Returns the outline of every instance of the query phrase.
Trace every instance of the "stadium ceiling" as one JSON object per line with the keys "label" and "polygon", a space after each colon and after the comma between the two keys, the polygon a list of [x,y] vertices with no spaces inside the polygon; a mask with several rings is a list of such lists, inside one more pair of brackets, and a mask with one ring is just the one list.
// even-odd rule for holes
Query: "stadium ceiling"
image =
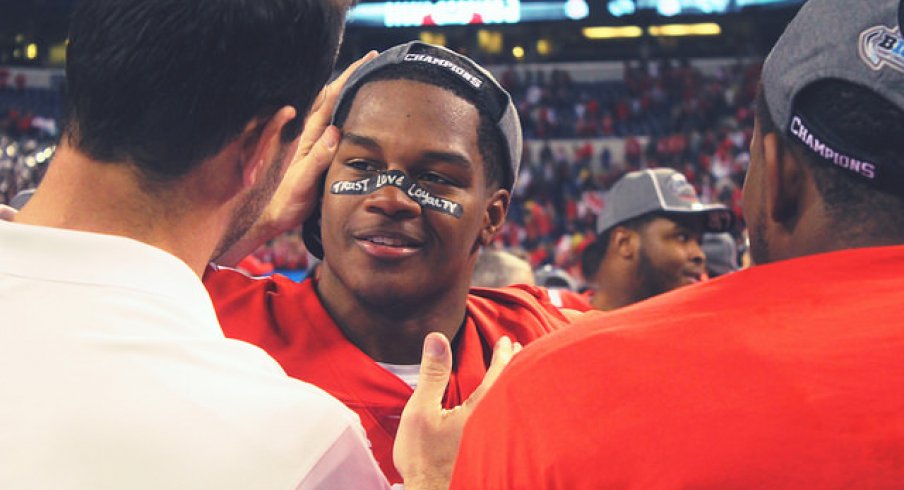
{"label": "stadium ceiling", "polygon": [[[346,33],[341,61],[348,62],[371,49],[384,49],[392,45],[418,38],[430,42],[437,42],[490,63],[602,60],[623,60],[643,58],[680,58],[765,56],[800,6],[791,4],[766,7],[745,7],[736,12],[725,14],[702,14],[663,16],[654,9],[639,9],[621,16],[615,16],[607,8],[606,2],[593,0],[587,2],[590,8],[587,16],[576,20],[538,21],[524,21],[513,23],[476,23],[452,26],[428,25],[413,27],[390,27],[350,23]],[[626,37],[593,36],[587,33],[600,33],[595,27],[618,28],[604,32],[628,33]],[[710,5],[720,1],[738,5],[746,0],[706,0]],[[691,34],[684,36],[671,36],[676,32]],[[375,2],[366,1],[358,5],[366,6]],[[395,1],[396,8],[406,1]],[[697,0],[680,0],[689,4]],[[522,5],[533,0],[521,0]]]}
{"label": "stadium ceiling", "polygon": [[[799,7],[792,5],[774,8],[744,8],[738,13],[715,15],[698,14],[663,17],[655,9],[639,8],[621,16],[613,15],[610,8],[612,2],[624,3],[624,0],[582,0],[588,7],[587,11],[566,19],[549,21],[520,19],[516,24],[492,23],[450,26],[398,27],[348,25],[340,65],[373,49],[384,49],[392,45],[418,38],[440,43],[490,62],[606,60],[634,59],[640,57],[762,56],[768,51]],[[77,0],[0,0],[0,64],[39,65],[53,64],[52,47],[59,48],[65,40],[69,13]],[[651,27],[675,23],[717,23],[720,33],[716,36],[693,36],[682,38],[653,36]],[[631,26],[641,36],[625,39],[591,39],[584,35],[585,28]],[[695,3],[746,5],[753,0],[678,0],[689,5]],[[460,0],[399,0],[393,4],[400,9],[412,1],[447,5]],[[553,0],[514,0],[524,6],[534,3],[553,4]],[[37,47],[38,56],[31,60],[24,56],[32,43]],[[637,0],[630,3],[642,6],[655,0]],[[358,6],[372,5],[377,1],[363,0]],[[501,4],[510,4],[513,0],[491,0]],[[574,1],[561,0],[561,4],[577,5]],[[783,4],[791,0],[766,0]],[[461,5],[476,4],[472,0]]]}

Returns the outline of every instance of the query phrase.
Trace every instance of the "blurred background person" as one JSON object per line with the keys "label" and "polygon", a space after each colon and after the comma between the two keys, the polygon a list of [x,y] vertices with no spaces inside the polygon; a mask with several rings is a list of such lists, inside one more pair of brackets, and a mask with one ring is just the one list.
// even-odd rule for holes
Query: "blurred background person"
{"label": "blurred background person", "polygon": [[598,235],[594,244],[585,250],[584,271],[595,291],[590,301],[597,310],[610,310],[620,308],[675,289],[702,281],[705,274],[705,257],[701,248],[703,232],[723,232],[731,228],[733,221],[732,213],[722,205],[701,203],[694,189],[682,174],[670,169],[648,169],[629,173],[617,182],[606,196],[605,206],[597,224]]}
{"label": "blurred background person", "polygon": [[739,256],[737,244],[730,233],[704,233],[703,240],[701,246],[705,256],[705,263],[708,278],[715,278],[739,270],[740,268],[738,257]]}
{"label": "blurred background person", "polygon": [[498,288],[518,284],[535,285],[534,274],[529,262],[513,253],[499,249],[484,249],[479,253],[471,280],[471,287]]}

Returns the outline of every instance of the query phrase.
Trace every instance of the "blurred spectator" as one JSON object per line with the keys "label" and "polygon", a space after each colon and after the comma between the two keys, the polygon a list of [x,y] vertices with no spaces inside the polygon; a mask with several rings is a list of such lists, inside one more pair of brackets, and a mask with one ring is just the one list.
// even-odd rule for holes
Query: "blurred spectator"
{"label": "blurred spectator", "polygon": [[734,239],[730,233],[705,233],[703,239],[702,248],[706,258],[706,269],[709,277],[713,278],[739,270],[738,257],[738,248]]}
{"label": "blurred spectator", "polygon": [[478,256],[471,280],[471,287],[497,288],[517,284],[534,285],[534,276],[530,264],[525,260],[510,252],[500,249],[483,249]]}

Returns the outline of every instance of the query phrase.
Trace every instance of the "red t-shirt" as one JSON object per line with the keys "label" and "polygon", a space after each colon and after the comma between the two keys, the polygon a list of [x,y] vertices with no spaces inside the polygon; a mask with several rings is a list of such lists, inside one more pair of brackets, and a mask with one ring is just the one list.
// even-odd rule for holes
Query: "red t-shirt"
{"label": "red t-shirt", "polygon": [[610,313],[589,313],[567,330],[535,343],[517,356],[479,405],[467,424],[453,479],[452,489],[603,489],[765,488],[780,489],[904,488],[904,246],[842,251],[773,263],[683,288]]}
{"label": "red t-shirt", "polygon": [[[252,278],[232,269],[208,270],[204,279],[226,336],[259,345],[278,361],[290,376],[309,382],[327,391],[358,413],[371,443],[374,455],[392,484],[402,482],[392,462],[392,446],[403,408],[413,390],[398,377],[380,366],[348,340],[327,312],[317,295],[311,279],[298,283],[279,275],[263,278]],[[501,289],[472,289],[467,306],[467,321],[453,342],[454,368],[444,402],[446,409],[458,406],[475,390],[484,377],[496,341],[505,335],[524,345],[568,323],[541,288],[520,286]]]}

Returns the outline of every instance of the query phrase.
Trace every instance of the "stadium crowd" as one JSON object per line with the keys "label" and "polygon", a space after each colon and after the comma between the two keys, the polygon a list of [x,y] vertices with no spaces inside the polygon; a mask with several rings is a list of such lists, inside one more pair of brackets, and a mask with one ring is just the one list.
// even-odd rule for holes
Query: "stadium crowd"
{"label": "stadium crowd", "polygon": [[[520,73],[508,68],[500,75],[500,83],[513,94],[527,141],[519,180],[506,225],[495,241],[498,247],[519,250],[536,270],[547,264],[566,270],[578,279],[581,252],[593,240],[596,217],[604,204],[606,192],[623,173],[644,168],[667,167],[681,171],[696,188],[703,202],[723,203],[741,217],[740,192],[749,157],[748,148],[753,127],[752,105],[761,63],[739,63],[725,65],[708,75],[687,61],[663,60],[649,63],[625,62],[623,81],[584,83],[574,82],[566,71]],[[0,202],[7,203],[20,190],[36,186],[40,179],[57,131],[54,119],[35,115],[27,108],[9,104],[0,123]],[[303,270],[313,265],[297,230],[278,237],[254,252],[251,266],[255,272],[268,272],[272,269]],[[593,141],[612,140],[623,146],[617,158],[605,145],[596,150]],[[743,240],[743,223],[732,233],[740,244]],[[553,148],[551,139],[567,141]],[[16,89],[10,87],[5,90],[12,95]]]}
{"label": "stadium crowd", "polygon": [[[595,221],[610,186],[626,172],[643,168],[668,167],[682,172],[695,187],[704,202],[723,203],[740,216],[740,190],[749,159],[749,144],[753,129],[753,102],[761,63],[728,65],[708,76],[690,64],[663,62],[644,65],[625,64],[625,81],[615,84],[579,84],[571,81],[567,72],[554,71],[547,78],[538,73],[530,73],[522,79],[511,69],[501,77],[512,91],[525,125],[525,137],[540,138],[543,143],[526,152],[524,165],[506,228],[499,238],[500,244],[507,247],[524,247],[534,268],[549,264],[576,272],[581,252],[593,238]],[[624,141],[623,158],[616,161],[607,147],[596,153],[589,139],[621,136]],[[573,138],[573,145],[554,151],[544,138]],[[741,241],[743,224],[733,234]]]}

